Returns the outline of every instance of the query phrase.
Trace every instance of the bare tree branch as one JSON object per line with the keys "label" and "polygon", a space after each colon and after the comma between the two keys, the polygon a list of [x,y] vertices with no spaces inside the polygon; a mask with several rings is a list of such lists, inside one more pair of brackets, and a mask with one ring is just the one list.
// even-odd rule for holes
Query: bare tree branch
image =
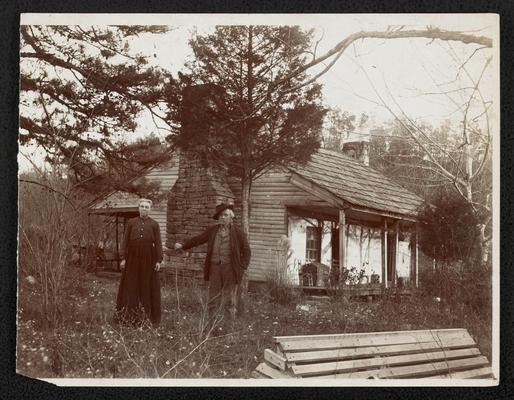
{"label": "bare tree branch", "polygon": [[[422,30],[408,30],[404,31],[400,29],[392,31],[361,31],[350,35],[340,42],[329,51],[323,55],[306,64],[274,83],[273,88],[282,85],[301,73],[335,55],[340,56],[352,43],[360,39],[378,38],[387,39],[414,38],[419,38],[436,39],[448,41],[459,41],[466,44],[477,44],[488,48],[492,48],[492,39],[485,36],[479,36],[466,34],[458,31],[453,31],[443,30],[430,26]],[[308,85],[314,81],[311,79],[300,86],[289,90],[295,90],[302,86]],[[317,78],[322,75],[319,74],[315,77]],[[323,73],[329,70],[326,68]]]}
{"label": "bare tree branch", "polygon": [[77,209],[73,203],[66,194],[50,186],[43,183],[26,179],[20,178],[19,181],[21,182],[28,183],[36,185],[43,187],[48,190],[61,196],[72,206],[75,211],[77,211]]}
{"label": "bare tree branch", "polygon": [[[381,95],[373,82],[365,70],[361,65],[357,63],[365,75],[373,90],[381,102],[383,107],[387,109],[400,124],[407,132],[412,138],[421,148],[430,160],[433,163],[440,169],[441,173],[449,179],[457,180],[460,184],[464,185],[464,183],[453,174],[446,169],[434,156],[429,150],[424,143],[422,143],[412,130],[411,126],[407,125],[403,119],[398,116],[396,112],[389,106],[385,100]],[[415,123],[413,126],[416,127]]]}

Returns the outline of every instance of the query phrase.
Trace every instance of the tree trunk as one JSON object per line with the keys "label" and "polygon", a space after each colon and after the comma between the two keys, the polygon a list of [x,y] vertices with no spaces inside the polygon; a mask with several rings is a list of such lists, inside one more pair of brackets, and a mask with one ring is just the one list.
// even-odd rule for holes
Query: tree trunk
{"label": "tree trunk", "polygon": [[[248,239],[249,231],[249,223],[251,182],[250,167],[248,164],[248,156],[252,153],[251,144],[246,141],[243,146],[242,152],[243,160],[243,177],[241,182],[242,188],[241,198],[242,208],[241,222],[243,231]],[[252,58],[253,50],[253,29],[251,25],[248,30],[247,79],[247,97],[246,112],[249,116],[253,111],[253,62]],[[242,281],[238,286],[238,315],[247,311],[248,274],[248,270],[243,276]],[[253,128],[248,126],[248,121],[244,121],[242,136],[246,134],[248,130]]]}
{"label": "tree trunk", "polygon": [[[241,221],[242,228],[248,239],[249,235],[249,216],[251,184],[251,179],[243,179],[242,182],[242,195],[241,193],[242,209]],[[241,283],[238,286],[237,290],[238,304],[237,311],[240,316],[247,311],[247,307],[248,279],[248,272],[247,270],[243,276]]]}
{"label": "tree trunk", "polygon": [[244,233],[247,235],[249,234],[249,219],[250,197],[251,183],[250,179],[247,178],[242,180],[242,192],[241,196],[242,206],[242,214],[241,216],[242,222],[241,222]]}
{"label": "tree trunk", "polygon": [[[465,168],[464,191],[464,195],[469,203],[472,204],[473,209],[476,209],[473,205],[473,198],[472,177],[474,176],[473,165],[473,161],[471,143],[469,132],[464,128],[463,138],[464,140],[464,158]],[[488,259],[488,255],[487,242],[484,233],[485,225],[481,224],[480,227],[480,234],[478,240],[478,245],[476,259],[483,265],[487,263]]]}

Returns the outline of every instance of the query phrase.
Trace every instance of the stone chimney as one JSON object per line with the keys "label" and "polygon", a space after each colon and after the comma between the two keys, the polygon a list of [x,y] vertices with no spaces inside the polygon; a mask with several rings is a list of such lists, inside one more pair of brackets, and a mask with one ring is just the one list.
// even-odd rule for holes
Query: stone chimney
{"label": "stone chimney", "polygon": [[174,244],[178,242],[183,243],[185,240],[201,233],[210,225],[215,223],[212,217],[215,213],[216,205],[222,202],[234,204],[234,195],[227,184],[225,171],[219,168],[209,167],[204,166],[198,156],[191,153],[180,152],[179,174],[177,180],[168,195],[167,212],[167,234],[166,247],[168,247],[166,261],[170,267],[179,266],[189,270],[202,270],[206,254],[206,244],[190,250],[188,256],[182,253],[178,253],[173,250]]}
{"label": "stone chimney", "polygon": [[[167,212],[167,237],[166,241],[167,253],[166,259],[168,266],[199,271],[203,269],[206,252],[206,244],[190,250],[188,256],[173,250],[175,242],[182,243],[186,240],[201,233],[210,225],[216,223],[212,218],[215,212],[216,205],[222,202],[234,203],[234,195],[228,186],[226,172],[223,168],[207,165],[197,153],[181,150],[179,158],[179,171],[177,180],[168,195]],[[205,144],[201,143],[201,134],[211,129],[212,117],[212,111],[223,102],[223,89],[216,85],[204,84],[184,88],[180,114],[182,132],[187,133],[194,132],[200,146]],[[183,135],[183,140],[187,140],[188,135]],[[178,142],[179,147],[188,147],[182,145]]]}

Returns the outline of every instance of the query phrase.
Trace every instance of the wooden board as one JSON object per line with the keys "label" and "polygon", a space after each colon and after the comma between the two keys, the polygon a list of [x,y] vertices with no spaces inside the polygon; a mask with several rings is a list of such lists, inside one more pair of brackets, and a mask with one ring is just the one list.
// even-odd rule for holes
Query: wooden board
{"label": "wooden board", "polygon": [[276,353],[269,349],[265,349],[264,354],[264,358],[266,362],[280,370],[285,371],[286,367],[286,362],[287,360],[282,356]]}
{"label": "wooden board", "polygon": [[[459,359],[467,357],[477,356],[481,355],[478,349],[461,349],[457,350],[453,350],[414,354],[385,357],[378,357],[363,359],[301,365],[293,365],[292,369],[295,375],[303,376],[312,375],[324,375],[332,373],[343,373],[366,369],[391,368],[395,366],[424,363],[429,363],[447,360]],[[410,365],[414,368],[416,366]]]}
{"label": "wooden board", "polygon": [[281,336],[273,336],[273,342],[297,341],[301,341],[307,339],[335,339],[349,337],[365,337],[381,335],[395,336],[399,335],[408,334],[435,333],[440,333],[463,332],[467,333],[467,329],[457,328],[451,328],[447,329],[418,330],[394,331],[385,331],[361,333],[353,333],[331,334],[309,335]]}
{"label": "wooden board", "polygon": [[344,348],[378,346],[404,344],[413,344],[423,342],[439,342],[445,339],[460,339],[465,340],[471,337],[465,330],[457,330],[455,331],[419,331],[415,333],[410,333],[406,332],[391,334],[373,334],[340,336],[335,334],[333,337],[305,337],[301,340],[283,341],[279,339],[279,344],[284,352],[312,350],[324,350]]}
{"label": "wooden board", "polygon": [[265,350],[265,361],[256,370],[270,378],[290,378],[323,379],[327,378],[350,379],[354,378],[363,379],[373,378],[384,379],[418,378],[467,379],[494,378],[488,359],[481,355],[476,343],[465,329],[436,329],[430,330],[359,333],[292,336],[279,336],[273,338],[277,351]]}
{"label": "wooden board", "polygon": [[427,352],[442,349],[456,349],[475,346],[475,343],[471,337],[462,339],[444,339],[438,342],[434,341],[418,343],[394,345],[347,348],[331,350],[306,351],[302,352],[286,352],[285,356],[288,362],[302,363],[318,361],[318,362],[334,360],[341,360],[349,358],[354,359],[375,356],[385,356]]}
{"label": "wooden board", "polygon": [[277,370],[270,366],[265,363],[262,363],[257,366],[256,371],[270,378],[279,379],[287,378],[291,378],[292,376],[293,375]]}
{"label": "wooden board", "polygon": [[343,379],[365,379],[373,377],[384,379],[419,378],[443,374],[453,374],[453,371],[466,370],[488,366],[488,361],[486,357],[481,356],[471,358],[430,363],[426,364],[411,365],[354,372],[310,377],[310,379],[330,378]]}
{"label": "wooden board", "polygon": [[271,378],[255,370],[251,372],[251,377],[255,379],[271,379]]}

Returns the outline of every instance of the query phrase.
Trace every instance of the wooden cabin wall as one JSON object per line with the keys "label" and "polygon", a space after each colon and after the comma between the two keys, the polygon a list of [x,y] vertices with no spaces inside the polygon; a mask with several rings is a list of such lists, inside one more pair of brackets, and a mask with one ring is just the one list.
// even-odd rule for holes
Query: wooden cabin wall
{"label": "wooden cabin wall", "polygon": [[[170,191],[178,177],[179,166],[178,157],[176,157],[164,166],[152,169],[146,176],[146,179],[151,182],[160,182],[160,193],[166,194]],[[164,196],[158,203],[154,203],[150,216],[159,223],[160,230],[163,247],[165,248],[167,232],[167,196]]]}
{"label": "wooden cabin wall", "polygon": [[[253,182],[251,194],[249,241],[252,253],[248,274],[251,281],[265,281],[271,277],[276,267],[277,251],[277,245],[282,235],[288,235],[287,216],[285,202],[293,200],[299,201],[303,200],[308,201],[315,198],[289,182],[290,174],[289,170],[275,169],[263,174]],[[238,180],[231,179],[228,184],[236,197],[235,206],[236,215],[238,219],[236,222],[240,222],[241,208],[240,197],[241,190]]]}
{"label": "wooden cabin wall", "polygon": [[[163,195],[161,200],[153,204],[151,212],[149,215],[159,223],[163,247],[166,243],[167,205],[167,194],[173,186],[178,177],[179,165],[178,155],[164,165],[151,169],[144,177],[150,182],[160,182],[160,193]],[[135,194],[117,191],[108,196],[93,208],[98,209],[107,207],[115,209],[120,208],[137,207],[137,203],[139,199]]]}
{"label": "wooden cabin wall", "polygon": [[152,218],[159,224],[162,244],[164,250],[166,242],[166,235],[167,213],[167,205],[166,201],[161,201],[158,203],[153,205],[152,209],[149,215]]}
{"label": "wooden cabin wall", "polygon": [[178,157],[174,157],[171,161],[161,167],[157,167],[153,169],[146,175],[146,179],[151,182],[160,182],[160,190],[162,193],[166,193],[171,189],[178,177],[179,166]]}

